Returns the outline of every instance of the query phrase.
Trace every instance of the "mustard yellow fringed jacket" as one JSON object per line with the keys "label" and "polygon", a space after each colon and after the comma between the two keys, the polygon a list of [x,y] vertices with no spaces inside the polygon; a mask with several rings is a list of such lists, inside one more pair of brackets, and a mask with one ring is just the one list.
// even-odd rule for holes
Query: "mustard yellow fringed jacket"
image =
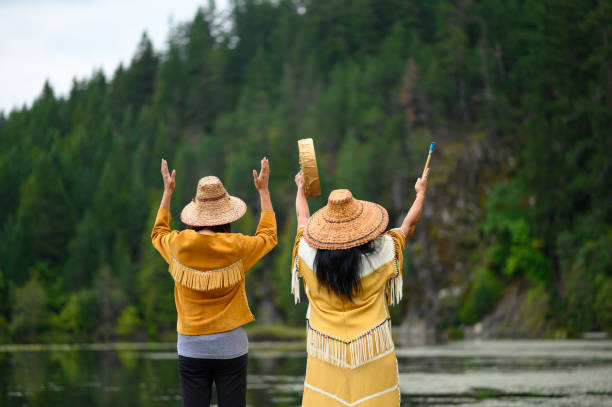
{"label": "mustard yellow fringed jacket", "polygon": [[255,319],[248,305],[245,288],[245,272],[277,245],[277,235],[275,213],[271,211],[262,211],[260,220],[255,236],[248,236],[237,233],[217,233],[213,235],[203,235],[189,229],[181,231],[171,230],[169,226],[171,216],[168,210],[159,209],[151,236],[153,244],[169,265],[169,271],[175,282],[174,294],[177,313],[177,332],[184,335],[212,334],[232,330]]}
{"label": "mustard yellow fringed jacket", "polygon": [[401,271],[403,258],[402,253],[405,243],[405,238],[399,229],[393,229],[377,238],[377,251],[373,255],[367,256],[362,268],[360,277],[361,290],[352,303],[342,299],[319,285],[313,267],[316,250],[308,245],[302,237],[303,229],[299,229],[293,251],[292,290],[297,304],[300,295],[298,278],[302,276],[309,301],[309,306],[306,317],[308,334],[307,347],[308,355],[340,367],[354,368],[366,362],[371,358],[394,347],[391,336],[391,324],[388,306],[399,302],[402,294],[402,280]]}

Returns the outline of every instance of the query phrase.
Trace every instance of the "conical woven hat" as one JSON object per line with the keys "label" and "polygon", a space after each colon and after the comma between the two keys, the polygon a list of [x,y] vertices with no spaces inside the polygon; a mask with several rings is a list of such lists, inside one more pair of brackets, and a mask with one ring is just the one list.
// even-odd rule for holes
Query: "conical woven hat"
{"label": "conical woven hat", "polygon": [[338,250],[351,248],[368,242],[374,239],[386,229],[388,222],[388,213],[382,206],[371,202],[354,199],[350,191],[346,189],[332,191],[328,199],[328,204],[319,210],[311,216],[305,230],[304,237],[311,247],[319,249]]}
{"label": "conical woven hat", "polygon": [[246,203],[239,198],[229,195],[220,180],[214,176],[207,176],[199,180],[197,188],[196,197],[188,204],[183,209],[180,217],[182,222],[191,226],[212,226],[230,223],[242,217],[246,211]]}

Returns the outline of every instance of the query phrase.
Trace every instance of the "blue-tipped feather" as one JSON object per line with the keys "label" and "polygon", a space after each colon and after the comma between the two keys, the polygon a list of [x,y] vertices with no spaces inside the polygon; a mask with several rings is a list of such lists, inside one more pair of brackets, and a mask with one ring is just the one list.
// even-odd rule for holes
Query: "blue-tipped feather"
{"label": "blue-tipped feather", "polygon": [[430,146],[430,147],[429,151],[432,152],[434,151],[435,146],[435,142],[432,142]]}

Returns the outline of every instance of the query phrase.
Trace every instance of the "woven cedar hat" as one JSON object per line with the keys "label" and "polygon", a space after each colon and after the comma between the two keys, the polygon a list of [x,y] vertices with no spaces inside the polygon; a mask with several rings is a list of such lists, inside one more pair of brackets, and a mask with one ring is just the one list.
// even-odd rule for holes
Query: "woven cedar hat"
{"label": "woven cedar hat", "polygon": [[199,180],[197,188],[196,197],[188,204],[183,209],[180,217],[182,222],[191,226],[212,226],[226,224],[234,221],[242,217],[246,211],[246,203],[239,198],[229,195],[220,180],[214,176],[207,176]]}
{"label": "woven cedar hat", "polygon": [[350,191],[346,189],[332,191],[328,199],[328,204],[319,210],[311,216],[305,230],[304,237],[310,246],[319,249],[338,250],[351,248],[368,242],[374,239],[384,231],[388,223],[388,213],[382,206],[371,202],[354,199]]}

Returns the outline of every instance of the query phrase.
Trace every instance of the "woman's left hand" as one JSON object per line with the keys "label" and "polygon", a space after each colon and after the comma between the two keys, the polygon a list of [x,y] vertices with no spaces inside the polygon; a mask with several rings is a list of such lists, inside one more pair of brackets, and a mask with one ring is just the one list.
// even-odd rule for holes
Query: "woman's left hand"
{"label": "woman's left hand", "polygon": [[255,187],[260,191],[268,189],[269,173],[270,173],[268,160],[265,156],[261,161],[261,169],[258,175],[256,170],[253,170],[253,175]]}
{"label": "woman's left hand", "polygon": [[164,192],[174,193],[175,186],[175,182],[176,170],[173,170],[171,176],[168,169],[168,165],[165,159],[162,159],[161,168],[161,172],[164,184]]}
{"label": "woman's left hand", "polygon": [[305,183],[303,171],[301,169],[296,175],[294,179],[299,192],[304,192],[305,187]]}

